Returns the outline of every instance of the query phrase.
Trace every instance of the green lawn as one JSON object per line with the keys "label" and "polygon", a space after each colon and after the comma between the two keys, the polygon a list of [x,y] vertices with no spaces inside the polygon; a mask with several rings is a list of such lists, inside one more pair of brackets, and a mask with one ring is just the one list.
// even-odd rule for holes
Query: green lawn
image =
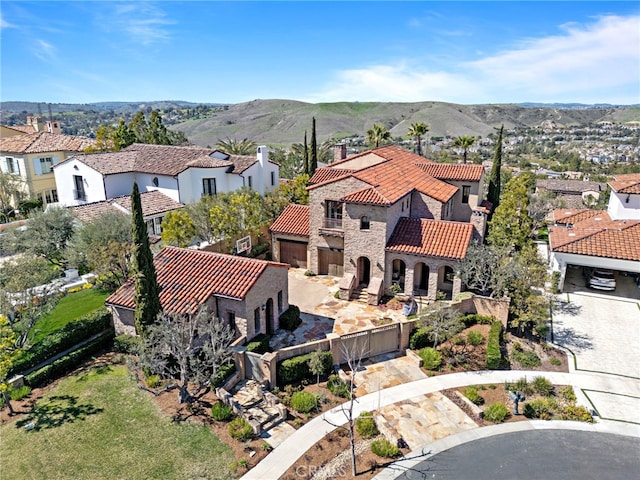
{"label": "green lawn", "polygon": [[[173,424],[170,418],[162,414],[149,395],[139,390],[123,365],[112,365],[93,369],[87,373],[66,378],[36,405],[33,413],[28,417],[0,427],[0,453],[1,477],[6,479],[47,478],[80,480],[85,479],[225,479],[234,478],[228,467],[234,459],[231,449],[220,441],[208,427],[185,423]],[[35,428],[26,431],[23,425],[37,421]]]}
{"label": "green lawn", "polygon": [[68,323],[73,321],[102,306],[109,294],[97,289],[93,288],[68,294],[61,298],[57,305],[48,315],[44,317],[36,324],[31,342],[32,344],[38,342],[51,333],[61,328]]}

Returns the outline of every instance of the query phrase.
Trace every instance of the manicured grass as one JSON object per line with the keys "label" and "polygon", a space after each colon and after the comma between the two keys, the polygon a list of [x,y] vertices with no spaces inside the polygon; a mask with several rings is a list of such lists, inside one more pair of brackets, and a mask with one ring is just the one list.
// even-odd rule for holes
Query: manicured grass
{"label": "manicured grass", "polygon": [[51,333],[58,330],[68,323],[73,321],[91,312],[104,305],[104,302],[110,294],[94,288],[68,294],[62,297],[54,309],[46,316],[41,319],[35,326],[33,336],[30,343],[36,343]]}
{"label": "manicured grass", "polygon": [[[207,426],[184,423],[172,423],[171,419],[162,413],[149,395],[139,390],[129,376],[125,366],[113,365],[93,369],[86,373],[67,378],[38,403],[30,416],[0,427],[2,478],[13,479],[25,478],[86,479],[176,479],[180,478],[227,479],[234,477],[228,468],[233,459],[231,449],[220,441]],[[36,420],[35,428],[27,431],[24,426]]]}

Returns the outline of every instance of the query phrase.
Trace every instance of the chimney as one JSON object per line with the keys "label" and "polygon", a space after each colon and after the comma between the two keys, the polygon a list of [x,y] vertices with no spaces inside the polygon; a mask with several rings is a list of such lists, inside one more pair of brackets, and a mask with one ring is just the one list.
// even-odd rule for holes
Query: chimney
{"label": "chimney", "polygon": [[266,146],[258,146],[257,149],[257,159],[263,169],[266,165],[268,161],[268,147]]}
{"label": "chimney", "polygon": [[334,156],[333,161],[336,162],[345,159],[347,155],[346,144],[342,143],[343,144],[337,144],[333,146]]}

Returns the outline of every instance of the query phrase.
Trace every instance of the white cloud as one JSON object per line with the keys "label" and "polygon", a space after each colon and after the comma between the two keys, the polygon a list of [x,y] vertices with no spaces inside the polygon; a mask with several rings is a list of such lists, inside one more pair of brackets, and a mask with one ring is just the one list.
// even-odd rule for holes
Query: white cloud
{"label": "white cloud", "polygon": [[0,29],[11,28],[15,28],[15,26],[6,21],[2,16],[1,11],[0,13]]}
{"label": "white cloud", "polygon": [[137,43],[144,45],[149,45],[170,40],[171,36],[168,27],[176,22],[166,18],[166,13],[152,4],[145,2],[125,4],[116,4],[113,12],[113,16],[107,20],[102,20],[110,23],[106,24],[123,32]]}
{"label": "white cloud", "polygon": [[541,38],[524,40],[510,49],[472,62],[450,64],[448,68],[435,71],[428,66],[402,60],[389,65],[375,65],[335,72],[335,78],[318,93],[311,95],[308,101],[419,101],[430,100],[463,103],[492,103],[534,101],[555,102],[583,102],[640,103],[638,84],[640,77],[640,17],[604,16],[587,25],[568,24],[563,26],[564,34]]}
{"label": "white cloud", "polygon": [[55,47],[51,44],[43,40],[39,39],[35,41],[32,47],[32,53],[39,59],[45,62],[49,63],[55,61],[57,57],[57,51]]}

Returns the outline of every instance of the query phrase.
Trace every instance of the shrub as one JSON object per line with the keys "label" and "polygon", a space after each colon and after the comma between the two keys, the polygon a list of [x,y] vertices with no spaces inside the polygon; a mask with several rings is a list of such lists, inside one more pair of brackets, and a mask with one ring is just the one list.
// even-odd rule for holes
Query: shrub
{"label": "shrub", "polygon": [[497,321],[492,323],[488,337],[486,352],[486,364],[488,369],[496,369],[500,367],[502,357],[501,356],[500,344],[502,339],[502,322]]}
{"label": "shrub", "polygon": [[521,367],[526,368],[532,368],[537,367],[541,365],[541,361],[537,354],[533,351],[529,350],[524,351],[518,351],[514,350],[512,353],[512,359],[518,363]]}
{"label": "shrub", "polygon": [[477,346],[483,343],[484,339],[484,337],[480,332],[474,331],[470,331],[467,335],[467,339],[470,344],[474,346]]}
{"label": "shrub", "polygon": [[553,399],[548,397],[542,398],[537,398],[526,403],[523,409],[523,414],[528,418],[533,418],[550,419],[553,412],[557,407],[556,403]]}
{"label": "shrub", "polygon": [[304,273],[305,276],[316,276],[316,273],[313,272],[309,270],[306,270]]}
{"label": "shrub", "polygon": [[562,363],[560,359],[556,357],[552,357],[549,361],[551,365],[556,366],[560,366]]}
{"label": "shrub", "polygon": [[473,404],[480,405],[484,403],[484,399],[478,392],[477,388],[472,386],[470,386],[465,388],[463,392],[464,396],[470,400]]}
{"label": "shrub", "polygon": [[515,392],[519,391],[526,395],[530,395],[534,393],[533,386],[527,381],[526,377],[522,377],[514,383],[505,382],[505,389],[508,391]]}
{"label": "shrub", "polygon": [[237,440],[242,441],[246,441],[250,440],[253,436],[253,431],[248,421],[241,417],[237,417],[229,423],[229,433],[231,437]]}
{"label": "shrub", "polygon": [[255,336],[247,345],[247,351],[252,352],[258,354],[263,354],[267,352],[271,351],[270,345],[270,341],[271,337],[266,334],[262,333]]}
{"label": "shrub", "polygon": [[218,401],[211,408],[212,417],[217,421],[224,422],[230,421],[234,415],[233,409],[228,405],[227,405],[222,402]]}
{"label": "shrub", "polygon": [[416,329],[411,333],[409,347],[413,350],[418,350],[425,347],[429,346],[432,342],[430,338],[430,333],[424,329]]}
{"label": "shrub", "polygon": [[572,386],[565,386],[561,388],[559,392],[562,397],[568,402],[573,403],[577,400],[574,390]]}
{"label": "shrub", "polygon": [[156,388],[161,383],[161,379],[159,375],[148,375],[146,378],[146,383],[149,388]]}
{"label": "shrub", "polygon": [[44,385],[58,376],[68,372],[80,364],[86,358],[90,355],[105,348],[112,343],[113,337],[113,330],[106,332],[82,347],[52,362],[44,367],[33,372],[25,376],[25,382],[34,387]]}
{"label": "shrub", "polygon": [[140,337],[134,335],[122,334],[115,337],[113,341],[113,350],[118,353],[133,354],[137,354],[140,341]]}
{"label": "shrub", "polygon": [[230,364],[225,364],[219,367],[216,374],[215,378],[212,379],[212,386],[214,389],[222,386],[230,375],[236,371],[235,363],[228,363]]}
{"label": "shrub", "polygon": [[113,338],[113,329],[111,325],[111,312],[105,308],[101,308],[84,316],[79,319],[69,323],[60,329],[48,335],[30,348],[26,350],[20,358],[13,366],[11,373],[15,374],[29,369],[68,349],[94,335],[102,332],[108,330],[110,331],[110,339]]}
{"label": "shrub", "polygon": [[593,423],[593,418],[587,409],[582,406],[570,405],[565,407],[560,411],[560,415],[561,419],[566,420],[582,421],[584,422]]}
{"label": "shrub", "polygon": [[460,336],[457,336],[452,339],[452,344],[456,346],[461,346],[466,344],[466,341],[464,337]]}
{"label": "shrub", "polygon": [[24,386],[14,389],[9,392],[9,396],[11,400],[16,401],[23,399],[31,393],[31,388],[28,386],[24,385]]}
{"label": "shrub", "polygon": [[312,394],[306,391],[298,391],[293,394],[291,398],[291,407],[295,410],[300,413],[306,413],[310,412],[315,409],[317,405],[317,401],[316,397]]}
{"label": "shrub", "polygon": [[482,315],[478,314],[468,314],[461,317],[461,321],[464,323],[465,327],[469,327],[476,324],[490,324],[494,322],[495,318],[491,316]]}
{"label": "shrub", "polygon": [[392,458],[397,457],[400,453],[398,447],[390,442],[386,439],[380,439],[372,442],[371,447],[371,451],[375,454],[380,457],[387,458]]}
{"label": "shrub", "polygon": [[[306,354],[282,361],[277,367],[278,381],[282,384],[287,384],[294,383],[306,378],[312,378],[308,363],[311,357],[311,354]],[[333,358],[331,352],[322,352],[322,361],[325,367],[323,374],[326,375],[331,371],[333,364]]]}
{"label": "shrub", "polygon": [[302,322],[300,315],[300,309],[294,305],[290,305],[288,309],[280,316],[279,320],[279,324],[281,328],[291,331],[295,330]]}
{"label": "shrub", "polygon": [[551,291],[553,294],[557,294],[560,292],[559,289],[559,284],[561,275],[559,271],[553,271],[551,277]]}
{"label": "shrub", "polygon": [[334,293],[333,297],[336,299],[340,299],[340,290],[338,290]]}
{"label": "shrub", "polygon": [[552,384],[549,380],[542,376],[538,376],[533,379],[532,384],[534,391],[541,395],[545,396],[549,396],[553,394],[554,389]]}
{"label": "shrub", "polygon": [[506,419],[509,414],[507,407],[501,402],[497,402],[492,404],[485,409],[483,416],[483,418],[494,423],[502,423]]}
{"label": "shrub", "polygon": [[350,394],[350,385],[344,382],[336,375],[330,375],[327,383],[327,387],[332,394],[338,396],[342,398],[349,398]]}
{"label": "shrub", "polygon": [[423,361],[423,365],[425,369],[430,370],[437,370],[440,366],[442,362],[442,357],[438,351],[431,347],[422,348],[418,353],[420,357]]}
{"label": "shrub", "polygon": [[361,438],[365,439],[369,439],[377,436],[379,432],[371,413],[369,412],[362,412],[356,420],[356,429]]}

